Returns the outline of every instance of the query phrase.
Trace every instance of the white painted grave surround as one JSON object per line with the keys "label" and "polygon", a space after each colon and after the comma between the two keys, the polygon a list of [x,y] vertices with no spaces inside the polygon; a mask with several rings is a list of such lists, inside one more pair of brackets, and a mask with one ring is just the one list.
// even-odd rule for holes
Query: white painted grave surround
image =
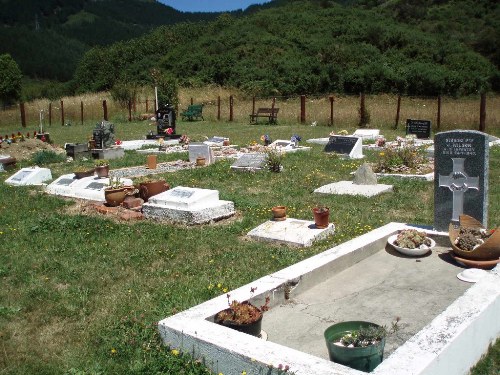
{"label": "white painted grave surround", "polygon": [[200,224],[218,220],[232,216],[235,212],[233,202],[220,200],[218,191],[216,190],[194,188],[178,186],[172,189],[151,197],[143,206],[143,213],[146,218],[161,219],[187,224]]}
{"label": "white painted grave surround", "polygon": [[5,183],[16,186],[29,185],[40,185],[47,181],[52,180],[51,170],[46,168],[32,167],[27,168],[23,168],[7,179]]}
{"label": "white painted grave surround", "polygon": [[282,152],[292,152],[310,150],[310,147],[298,146],[300,145],[296,144],[290,140],[282,140],[278,139],[273,142],[269,145],[270,148],[274,148]]}
{"label": "white painted grave surround", "polygon": [[203,142],[205,144],[209,146],[223,146],[223,142],[226,140],[229,140],[229,138],[225,137],[217,136],[215,136]]}
{"label": "white painted grave surround", "polygon": [[[119,146],[125,150],[137,150],[143,147],[144,146],[158,146],[160,145],[159,140],[151,140],[146,139],[142,140],[136,140],[122,141],[121,145]],[[175,145],[179,144],[179,140],[177,139],[173,139],[175,140],[164,140],[163,144],[166,145]]]}
{"label": "white painted grave surround", "polygon": [[[104,202],[105,200],[104,190],[109,184],[109,178],[99,178],[95,176],[87,177],[79,179],[76,179],[74,174],[69,174],[65,175],[62,175],[46,187],[46,192],[50,194],[74,198],[100,201]],[[132,179],[124,178],[120,178],[121,182],[126,185],[133,185]]]}
{"label": "white painted grave surround", "polygon": [[393,186],[391,185],[380,184],[372,185],[357,185],[350,181],[340,181],[334,183],[328,184],[314,190],[315,193],[327,194],[344,195],[352,195],[370,197],[386,192],[393,192]]}
{"label": "white painted grave surround", "polygon": [[288,218],[283,221],[268,221],[251,230],[247,235],[251,238],[256,240],[283,243],[290,245],[301,247],[306,247],[311,246],[314,242],[325,238],[330,235],[333,235],[335,231],[335,227],[333,223],[330,223],[328,227],[322,229],[316,228],[314,221],[310,221]]}
{"label": "white painted grave surround", "polygon": [[353,136],[358,137],[365,139],[376,139],[380,134],[380,130],[378,129],[357,129],[353,134]]}

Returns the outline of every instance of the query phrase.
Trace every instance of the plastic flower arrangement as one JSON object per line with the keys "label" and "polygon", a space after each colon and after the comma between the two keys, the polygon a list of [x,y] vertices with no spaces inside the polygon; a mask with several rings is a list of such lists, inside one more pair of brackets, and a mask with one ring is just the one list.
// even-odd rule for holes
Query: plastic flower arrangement
{"label": "plastic flower arrangement", "polygon": [[264,142],[264,145],[268,145],[273,142],[272,141],[271,137],[267,134],[260,136],[260,140]]}
{"label": "plastic flower arrangement", "polygon": [[169,135],[173,134],[174,131],[173,128],[167,128],[166,131],[167,134]]}
{"label": "plastic flower arrangement", "polygon": [[294,134],[291,138],[291,142],[296,143],[300,142],[302,138],[297,134]]}
{"label": "plastic flower arrangement", "polygon": [[339,131],[338,135],[348,135],[347,129],[346,131],[345,129],[343,130]]}

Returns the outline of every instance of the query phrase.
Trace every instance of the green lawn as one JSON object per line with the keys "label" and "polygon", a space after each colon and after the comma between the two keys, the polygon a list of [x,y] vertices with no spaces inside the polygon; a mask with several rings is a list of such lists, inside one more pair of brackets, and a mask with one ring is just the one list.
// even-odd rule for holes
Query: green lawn
{"label": "green lawn", "polygon": [[[209,374],[201,364],[161,345],[155,324],[159,320],[297,262],[361,234],[392,221],[431,225],[433,221],[432,182],[383,180],[394,185],[394,193],[371,198],[313,195],[312,190],[333,181],[353,179],[350,175],[362,162],[345,160],[323,153],[322,146],[312,145],[312,152],[285,155],[283,173],[236,173],[229,170],[230,162],[224,161],[208,166],[164,175],[169,185],[219,189],[221,199],[233,201],[237,210],[236,218],[212,225],[195,226],[169,225],[146,221],[134,223],[116,222],[104,217],[68,214],[67,210],[75,202],[46,195],[32,187],[11,187],[0,181],[0,374]],[[302,250],[246,240],[245,233],[269,218],[272,205],[287,205],[290,217],[312,220],[311,208],[318,203],[328,205],[337,230],[335,236]],[[295,132],[304,138],[326,137],[332,128],[297,125],[275,126],[200,122],[178,124],[178,132],[188,134],[193,141],[216,135],[230,137],[232,144],[245,145],[266,133],[274,139],[288,139]],[[86,142],[94,124],[64,127],[51,126],[48,130],[55,143]],[[500,225],[500,177],[498,173],[490,173],[489,225]],[[122,139],[141,139],[152,127],[144,123],[116,123],[116,137]],[[127,151],[125,158],[111,161],[111,169],[145,164],[146,156]],[[500,372],[498,342],[482,368],[473,374],[495,374]],[[72,163],[61,162],[49,165],[54,177],[72,172]],[[500,171],[500,147],[491,149],[490,171]],[[187,153],[159,157],[159,162],[187,158]],[[391,138],[397,133],[385,128],[382,133]],[[365,152],[368,161],[374,161],[377,154]],[[26,161],[21,166],[31,165]]]}

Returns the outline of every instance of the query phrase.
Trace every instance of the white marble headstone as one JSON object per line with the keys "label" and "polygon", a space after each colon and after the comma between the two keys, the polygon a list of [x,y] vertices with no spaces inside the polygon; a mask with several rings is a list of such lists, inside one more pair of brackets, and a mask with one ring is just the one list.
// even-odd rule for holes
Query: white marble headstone
{"label": "white marble headstone", "polygon": [[214,155],[212,150],[209,145],[202,143],[192,143],[188,145],[189,157],[189,161],[192,162],[196,162],[197,157],[204,157],[206,165],[208,165],[214,162]]}

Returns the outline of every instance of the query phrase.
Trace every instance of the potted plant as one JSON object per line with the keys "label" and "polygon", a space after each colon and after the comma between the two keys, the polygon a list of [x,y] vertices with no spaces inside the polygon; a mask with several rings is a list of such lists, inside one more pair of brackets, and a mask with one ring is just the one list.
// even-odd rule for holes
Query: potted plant
{"label": "potted plant", "polygon": [[135,180],[135,184],[139,192],[139,197],[143,199],[146,203],[150,197],[161,193],[170,189],[170,185],[163,179],[157,179],[149,177],[142,177]]}
{"label": "potted plant", "polygon": [[269,171],[279,173],[277,172],[281,172],[283,168],[282,163],[283,158],[283,154],[277,150],[270,149],[266,151],[266,164],[269,170]]}
{"label": "potted plant", "polygon": [[329,208],[322,205],[319,205],[315,207],[314,206],[313,211],[315,226],[318,228],[323,229],[328,227],[329,225],[329,215],[330,213]]}
{"label": "potted plant", "polygon": [[[265,299],[265,304],[259,307],[253,305],[247,301],[239,302],[235,300],[230,301],[230,294],[227,294],[227,298],[229,307],[228,308],[218,312],[214,317],[214,322],[221,325],[258,337],[260,336],[263,313],[269,309],[268,306],[270,299],[268,295]],[[252,295],[256,288],[251,288]]]}
{"label": "potted plant", "polygon": [[[386,328],[370,322],[360,321],[347,321],[332,325],[325,330],[324,335],[329,354],[330,360],[361,371],[370,372],[383,361],[383,354],[387,332]],[[393,330],[396,330],[398,319],[393,324]]]}
{"label": "potted plant", "polygon": [[100,159],[95,161],[95,171],[98,177],[101,178],[105,178],[109,176],[109,162],[105,159]]}
{"label": "potted plant", "polygon": [[74,174],[76,179],[80,179],[86,177],[92,176],[94,174],[95,170],[94,168],[90,168],[90,167],[82,165],[75,167],[73,171]]}
{"label": "potted plant", "polygon": [[406,229],[401,231],[397,234],[393,235],[388,238],[388,243],[392,245],[397,251],[403,254],[411,256],[417,256],[422,255],[428,253],[431,249],[435,247],[435,241],[428,237],[425,232],[414,229]]}
{"label": "potted plant", "polygon": [[196,166],[204,166],[206,162],[206,158],[202,156],[198,156],[196,159]]}
{"label": "potted plant", "polygon": [[500,262],[500,229],[496,229],[488,230],[483,227],[482,223],[467,215],[460,215],[459,220],[459,225],[456,229],[452,222],[449,227],[449,236],[455,260],[464,265],[479,268],[490,269]]}
{"label": "potted plant", "polygon": [[273,220],[276,221],[282,221],[286,220],[286,206],[275,206],[272,208]]}
{"label": "potted plant", "polygon": [[124,185],[117,176],[116,178],[111,178],[109,186],[105,188],[104,193],[106,202],[108,206],[115,207],[121,205],[127,196],[137,194],[137,189],[133,186]]}
{"label": "potted plant", "polygon": [[302,138],[299,135],[295,134],[291,137],[291,140],[290,140],[293,146],[293,147],[297,147],[299,142],[300,142]]}

